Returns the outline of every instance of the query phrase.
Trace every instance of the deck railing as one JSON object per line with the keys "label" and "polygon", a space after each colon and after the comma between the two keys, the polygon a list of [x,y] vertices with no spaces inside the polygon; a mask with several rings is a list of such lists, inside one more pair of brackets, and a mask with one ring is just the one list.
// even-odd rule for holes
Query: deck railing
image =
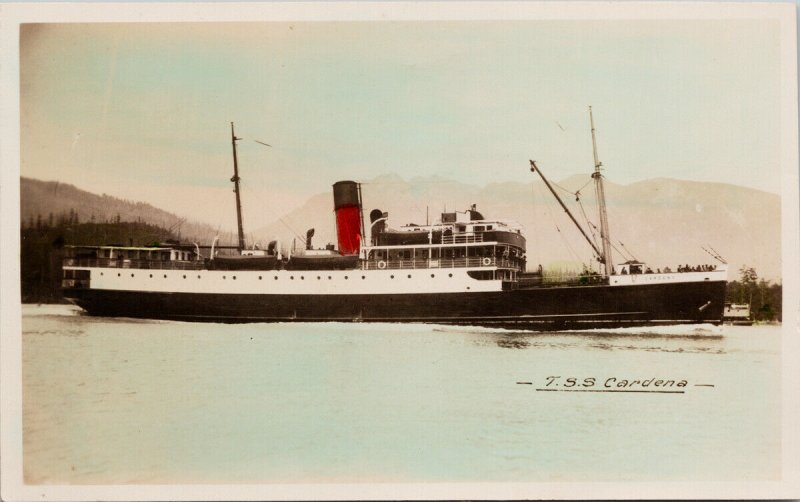
{"label": "deck railing", "polygon": [[178,270],[198,270],[204,268],[204,261],[155,260],[118,259],[108,258],[65,258],[62,266],[90,267],[109,268],[155,269]]}
{"label": "deck railing", "polygon": [[422,269],[480,267],[493,267],[519,269],[519,263],[515,260],[491,257],[466,257],[462,258],[404,259],[372,260],[363,262],[363,269],[367,270],[386,269]]}
{"label": "deck railing", "polygon": [[476,243],[483,242],[483,233],[463,233],[461,234],[442,235],[441,243],[445,244]]}

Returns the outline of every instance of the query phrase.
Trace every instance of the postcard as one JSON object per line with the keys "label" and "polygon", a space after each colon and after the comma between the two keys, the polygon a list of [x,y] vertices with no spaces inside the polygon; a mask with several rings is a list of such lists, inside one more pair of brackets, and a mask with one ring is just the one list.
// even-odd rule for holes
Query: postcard
{"label": "postcard", "polygon": [[269,2],[153,4],[4,4],[2,8],[2,424],[2,496],[3,500],[781,498],[800,497],[798,431],[798,137],[795,5],[782,3]]}

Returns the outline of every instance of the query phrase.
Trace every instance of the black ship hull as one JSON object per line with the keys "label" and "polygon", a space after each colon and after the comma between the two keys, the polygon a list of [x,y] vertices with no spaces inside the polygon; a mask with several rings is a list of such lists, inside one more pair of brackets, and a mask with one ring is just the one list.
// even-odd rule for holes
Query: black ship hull
{"label": "black ship hull", "polygon": [[562,330],[703,323],[720,324],[723,316],[725,289],[725,281],[696,282],[619,286],[594,285],[571,287],[539,287],[493,292],[414,294],[372,294],[290,295],[175,293],[86,289],[65,289],[65,296],[91,315],[189,321],[223,322],[400,322],[484,326],[524,330]]}

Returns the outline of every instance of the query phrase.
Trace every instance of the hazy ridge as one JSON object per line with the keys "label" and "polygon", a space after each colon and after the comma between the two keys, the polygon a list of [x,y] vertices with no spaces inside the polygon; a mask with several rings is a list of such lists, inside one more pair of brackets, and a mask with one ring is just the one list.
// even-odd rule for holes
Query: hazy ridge
{"label": "hazy ridge", "polygon": [[56,181],[45,181],[21,177],[20,182],[20,217],[23,225],[29,225],[41,217],[44,222],[48,221],[51,217],[57,221],[59,217],[74,211],[80,222],[114,222],[118,216],[120,221],[139,221],[159,226],[169,230],[187,240],[210,242],[218,232],[213,227],[204,223],[192,221],[143,202],[125,200],[105,194],[99,195],[78,188],[73,185]]}
{"label": "hazy ridge", "polygon": [[[657,267],[705,263],[714,261],[700,247],[712,246],[730,262],[732,280],[741,265],[755,266],[761,277],[778,280],[781,274],[780,244],[781,240],[780,199],[779,195],[734,185],[658,178],[625,185],[606,182],[606,194],[612,238],[616,246]],[[540,263],[547,267],[568,267],[591,262],[591,250],[540,180],[523,183],[495,183],[481,187],[437,176],[407,180],[394,173],[363,182],[365,216],[373,207],[388,211],[390,226],[396,227],[410,222],[425,223],[427,210],[429,221],[436,221],[443,210],[464,210],[474,202],[486,218],[514,220],[522,226],[528,242],[528,263],[534,267]],[[209,243],[217,233],[229,238],[232,229],[216,229],[205,223],[188,220],[148,204],[87,192],[65,183],[21,178],[21,218],[24,226],[37,219],[75,211],[81,221],[112,221],[119,215],[120,221],[141,221],[172,229],[184,239]],[[262,243],[275,238],[280,239],[284,248],[291,247],[293,238],[300,247],[307,228],[315,228],[314,247],[335,241],[331,193],[319,193],[308,198],[306,203],[264,227],[246,230],[247,235]],[[590,221],[597,222],[593,184],[588,176],[574,176],[557,182],[557,191],[579,220],[587,226],[573,193],[579,189],[584,210]],[[615,252],[615,262],[623,261],[620,253]]]}
{"label": "hazy ridge", "polygon": [[[781,275],[780,244],[781,240],[780,197],[775,194],[734,185],[660,178],[623,185],[606,182],[606,194],[612,239],[617,247],[651,264],[654,268],[684,264],[712,263],[713,259],[701,248],[711,246],[730,263],[731,279],[735,278],[739,267],[745,264],[756,268],[761,277],[776,279]],[[365,216],[375,207],[389,212],[389,226],[395,227],[412,222],[425,223],[427,210],[430,222],[437,220],[443,210],[463,210],[475,203],[486,218],[509,219],[521,224],[528,243],[528,263],[532,266],[568,267],[572,262],[591,262],[591,250],[541,181],[522,183],[496,183],[481,187],[437,177],[404,179],[396,175],[383,175],[363,183]],[[311,196],[304,205],[271,224],[256,230],[253,234],[277,237],[286,242],[296,236],[299,246],[307,228],[315,227],[314,247],[335,241],[331,193],[323,193]],[[588,176],[572,176],[556,183],[567,190],[556,189],[575,216],[587,227],[573,193],[580,188],[583,208],[590,221],[598,222],[593,183]],[[615,262],[624,261],[615,251]]]}

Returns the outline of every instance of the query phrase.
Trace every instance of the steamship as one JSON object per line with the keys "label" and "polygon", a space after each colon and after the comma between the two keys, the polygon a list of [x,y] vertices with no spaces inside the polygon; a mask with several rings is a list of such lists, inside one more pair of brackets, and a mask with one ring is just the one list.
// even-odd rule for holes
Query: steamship
{"label": "steamship", "polygon": [[374,208],[365,219],[360,183],[343,180],[332,185],[337,244],[314,250],[312,245],[313,229],[308,232],[304,249],[284,254],[275,240],[264,249],[246,249],[242,225],[236,136],[231,125],[238,233],[238,244],[233,255],[222,255],[216,241],[206,248],[198,245],[120,246],[70,246],[63,265],[63,289],[65,297],[91,315],[210,322],[400,322],[485,326],[519,330],[564,330],[675,324],[722,323],[725,300],[726,264],[715,252],[719,265],[652,272],[644,263],[633,260],[613,264],[601,172],[590,109],[595,166],[593,177],[599,206],[600,244],[596,244],[573,216],[534,161],[530,161],[531,170],[539,175],[591,246],[602,271],[583,273],[567,279],[551,280],[541,270],[527,271],[526,241],[521,228],[511,222],[485,217],[474,205],[463,211],[445,212],[432,224],[389,227],[387,213]]}

